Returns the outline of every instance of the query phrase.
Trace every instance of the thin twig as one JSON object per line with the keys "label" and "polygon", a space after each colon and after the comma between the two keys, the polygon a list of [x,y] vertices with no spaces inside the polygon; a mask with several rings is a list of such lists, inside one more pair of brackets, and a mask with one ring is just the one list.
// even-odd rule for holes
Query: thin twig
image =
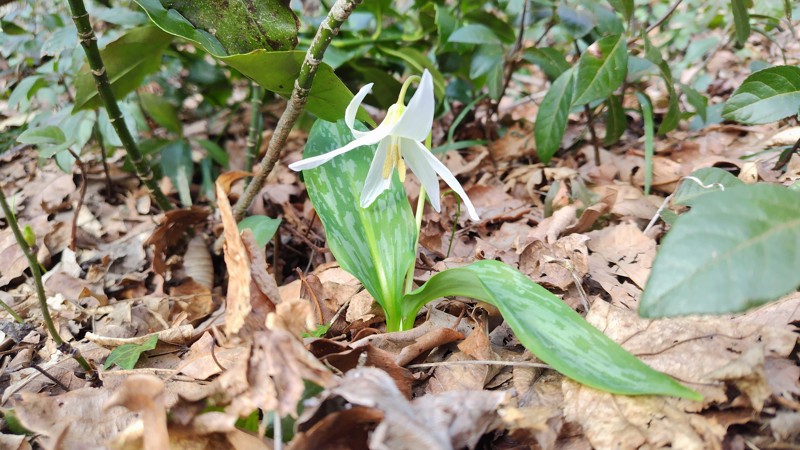
{"label": "thin twig", "polygon": [[74,213],[71,228],[71,235],[69,247],[71,251],[75,252],[76,248],[77,224],[79,217],[80,210],[82,209],[87,189],[88,175],[85,164],[73,150],[68,149],[69,153],[74,157],[78,165],[82,180],[80,188],[78,201]]}
{"label": "thin twig", "polygon": [[595,128],[594,123],[594,116],[591,108],[588,104],[584,104],[584,111],[587,116],[588,127],[590,134],[592,142],[594,153],[594,159],[595,165],[599,167],[601,163],[600,158],[600,149],[599,142]]}
{"label": "thin twig", "polygon": [[41,374],[53,382],[66,392],[70,391],[70,389],[60,381],[51,375],[43,369],[36,364],[31,364],[31,367],[36,370]]}
{"label": "thin twig", "polygon": [[410,369],[417,368],[426,368],[457,365],[492,365],[517,367],[536,368],[551,369],[552,367],[546,364],[521,361],[499,361],[485,360],[487,361],[479,360],[465,360],[463,361],[447,361],[427,363],[423,363],[407,365],[406,367]]}
{"label": "thin twig", "polygon": [[63,341],[58,332],[50,315],[42,281],[42,274],[39,262],[34,253],[22,234],[15,216],[8,205],[5,195],[0,188],[0,207],[5,215],[8,225],[11,229],[18,244],[26,258],[32,274],[43,319],[48,332],[59,348],[66,348],[68,354],[74,358],[88,374],[93,374],[93,370],[91,366],[80,354],[73,352],[68,343]]}
{"label": "thin twig", "polygon": [[103,102],[109,116],[109,120],[117,133],[138,176],[145,185],[158,206],[164,211],[172,210],[172,206],[156,182],[151,167],[144,157],[126,124],[112,89],[105,66],[97,45],[97,40],[90,22],[88,13],[82,0],[68,0],[73,20],[76,26],[78,37],[86,55],[97,88],[98,94]]}
{"label": "thin twig", "polygon": [[[337,35],[340,27],[362,0],[337,0],[330,10],[327,16],[321,23],[304,59],[291,96],[286,108],[281,116],[271,137],[266,154],[255,168],[255,174],[246,189],[233,208],[234,217],[238,222],[244,217],[247,210],[264,184],[275,165],[286,142],[290,131],[305,108],[312,86],[313,81],[324,54],[334,36]],[[73,2],[82,0],[69,0]]]}
{"label": "thin twig", "polygon": [[657,28],[669,19],[679,6],[683,0],[677,0],[667,12],[656,22],[651,25],[646,29],[646,33],[649,33]]}

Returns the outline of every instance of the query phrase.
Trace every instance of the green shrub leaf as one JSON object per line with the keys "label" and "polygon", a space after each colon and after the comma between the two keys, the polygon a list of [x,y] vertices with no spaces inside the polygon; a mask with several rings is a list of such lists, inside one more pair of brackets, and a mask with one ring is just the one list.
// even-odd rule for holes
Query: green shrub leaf
{"label": "green shrub leaf", "polygon": [[276,218],[271,218],[267,216],[259,215],[256,215],[247,217],[237,224],[240,232],[245,229],[250,229],[253,233],[255,239],[259,246],[263,248],[273,237],[280,226],[281,220]]}
{"label": "green shrub leaf", "polygon": [[[328,246],[340,265],[359,280],[385,310],[389,329],[397,329],[400,324],[400,300],[403,294],[403,281],[409,266],[414,262],[415,228],[412,212],[404,189],[398,178],[394,174],[391,188],[386,190],[367,208],[359,207],[362,189],[377,146],[369,146],[356,149],[336,157],[316,168],[303,172],[309,195],[326,231]],[[306,159],[341,147],[353,140],[352,134],[343,121],[334,124],[318,120],[310,131],[304,154]]]}
{"label": "green shrub leaf", "polygon": [[570,69],[563,73],[556,79],[548,90],[539,108],[536,118],[534,132],[537,154],[542,162],[547,163],[559,148],[566,129],[569,113],[572,103],[574,88],[573,78],[574,70]]}
{"label": "green shrub leaf", "polygon": [[110,353],[105,362],[103,367],[106,371],[115,364],[122,369],[127,370],[132,370],[143,352],[155,349],[158,339],[157,334],[151,334],[147,340],[140,344],[124,344],[116,348]]}
{"label": "green shrub leaf", "polygon": [[673,195],[673,201],[675,204],[692,206],[699,197],[706,194],[734,187],[744,183],[729,172],[725,170],[715,167],[708,167],[699,169],[691,173],[689,177],[683,179],[679,187]]}
{"label": "green shrub leaf", "polygon": [[588,51],[583,53],[579,61],[575,83],[575,97],[572,105],[581,105],[605,98],[612,94],[623,82],[627,73],[627,65],[628,59],[626,41],[623,35],[613,35],[600,39],[597,43],[603,57],[598,58]]}
{"label": "green shrub leaf", "polygon": [[740,312],[776,299],[796,289],[800,284],[800,223],[800,193],[778,185],[758,184],[735,186],[724,191],[708,193],[694,199],[691,211],[680,217],[665,238],[659,251],[640,303],[639,312],[642,317],[660,317],[693,314],[720,314]]}
{"label": "green shrub leaf", "polygon": [[700,395],[680,384],[668,376],[651,368],[629,353],[582,318],[561,300],[508,265],[492,260],[483,260],[461,268],[449,269],[435,275],[418,289],[406,295],[403,305],[407,314],[412,314],[429,301],[443,296],[466,296],[484,301],[497,307],[519,340],[536,356],[564,375],[588,386],[616,394],[633,395],[652,394],[677,396],[697,400],[701,399]]}
{"label": "green shrub leaf", "polygon": [[747,124],[762,124],[774,122],[789,116],[796,115],[800,110],[800,67],[788,66],[778,66],[761,70],[750,75],[726,102],[723,111],[723,118]]}
{"label": "green shrub leaf", "polygon": [[[115,97],[121,99],[138,87],[139,87],[145,76],[160,69],[163,50],[170,44],[171,39],[157,27],[147,26],[132,29],[118,39],[110,43],[100,51]],[[93,76],[90,71],[88,64],[84,64],[76,78],[76,94],[74,112],[86,109],[94,109],[103,105],[99,97]]]}

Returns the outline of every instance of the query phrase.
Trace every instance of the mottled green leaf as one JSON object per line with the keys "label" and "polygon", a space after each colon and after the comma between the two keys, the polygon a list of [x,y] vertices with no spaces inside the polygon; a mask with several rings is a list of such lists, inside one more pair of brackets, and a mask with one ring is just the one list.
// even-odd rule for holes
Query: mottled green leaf
{"label": "mottled green leaf", "polygon": [[[115,97],[120,100],[138,87],[146,75],[158,71],[161,66],[162,53],[172,40],[157,27],[147,26],[130,30],[118,39],[112,42],[100,51]],[[94,78],[89,69],[88,63],[83,65],[75,80],[76,94],[74,112],[85,109],[92,109],[100,107],[102,103],[97,91]]]}
{"label": "mottled green leaf", "polygon": [[623,82],[627,73],[627,65],[628,61],[626,39],[621,35],[610,35],[596,42],[603,57],[598,58],[590,52],[584,52],[579,60],[575,83],[575,95],[573,105],[581,105],[605,98],[612,94]]}
{"label": "mottled green leaf", "polygon": [[149,336],[147,340],[140,344],[123,344],[111,351],[104,364],[103,369],[107,370],[115,364],[125,370],[132,370],[143,352],[155,349],[158,341],[158,336],[154,334]]}
{"label": "mottled green leaf", "polygon": [[542,162],[547,163],[560,147],[563,136],[565,132],[569,113],[572,104],[574,83],[573,79],[574,69],[569,69],[560,75],[553,83],[547,92],[539,108],[536,118],[534,132],[537,154]]}
{"label": "mottled green leaf", "polygon": [[742,84],[726,102],[723,111],[723,118],[747,124],[762,124],[774,122],[789,116],[796,115],[800,112],[800,67],[792,66],[777,66],[758,71],[747,77]]}
{"label": "mottled green leaf", "polygon": [[[401,324],[400,302],[403,292],[403,283],[406,272],[415,259],[415,226],[410,206],[404,189],[397,176],[393,175],[392,187],[385,191],[367,208],[360,208],[360,199],[365,180],[377,146],[361,147],[336,157],[316,168],[303,172],[309,195],[326,231],[327,243],[338,263],[361,282],[386,312],[388,329],[393,330],[410,327],[413,323]],[[325,153],[341,147],[354,139],[349,129],[342,120],[336,124],[317,120],[310,132],[304,154],[306,158]]]}
{"label": "mottled green leaf", "polygon": [[641,316],[650,318],[695,314],[722,314],[740,312],[776,299],[797,289],[800,284],[800,209],[800,194],[777,184],[738,185],[723,191],[708,193],[695,199],[691,210],[679,218],[663,241],[641,299],[639,310]]}
{"label": "mottled green leaf", "polygon": [[629,353],[582,318],[560,299],[516,270],[503,263],[492,260],[482,260],[461,268],[448,269],[435,275],[421,287],[405,296],[404,303],[405,315],[411,315],[429,301],[446,296],[464,296],[487,302],[498,308],[520,342],[538,358],[569,378],[591,387],[616,394],[633,395],[668,395],[698,400],[702,398],[699,394],[683,386],[670,377],[651,368]]}
{"label": "mottled green leaf", "polygon": [[241,0],[233,2],[214,0],[160,0],[165,8],[176,10],[196,28],[210,31],[230,54],[240,54],[259,49],[278,50],[290,50],[296,48],[299,22],[286,0]]}

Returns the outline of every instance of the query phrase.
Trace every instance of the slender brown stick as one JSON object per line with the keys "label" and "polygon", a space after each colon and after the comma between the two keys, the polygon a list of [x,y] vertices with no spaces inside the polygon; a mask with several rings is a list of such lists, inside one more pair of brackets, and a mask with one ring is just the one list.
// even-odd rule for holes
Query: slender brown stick
{"label": "slender brown stick", "polygon": [[327,16],[320,25],[303,61],[300,72],[287,106],[279,120],[269,142],[266,154],[256,167],[254,176],[243,194],[234,206],[233,213],[236,220],[240,221],[262,187],[274,167],[287,140],[289,133],[302,112],[307,102],[314,78],[323,56],[333,37],[337,35],[340,27],[362,0],[337,0],[330,10]]}
{"label": "slender brown stick", "polygon": [[145,185],[158,206],[165,211],[171,210],[172,206],[167,198],[158,186],[149,163],[145,159],[126,124],[111,87],[107,72],[97,45],[97,40],[90,22],[83,0],[68,0],[81,45],[86,55],[99,95],[108,113],[110,121],[118,135],[135,169],[138,176]]}
{"label": "slender brown stick", "polygon": [[87,189],[88,175],[85,164],[76,153],[70,149],[69,152],[76,160],[81,174],[81,183],[78,201],[73,216],[71,231],[71,236],[69,248],[74,252],[76,249],[77,221],[78,223],[79,213],[83,205]]}

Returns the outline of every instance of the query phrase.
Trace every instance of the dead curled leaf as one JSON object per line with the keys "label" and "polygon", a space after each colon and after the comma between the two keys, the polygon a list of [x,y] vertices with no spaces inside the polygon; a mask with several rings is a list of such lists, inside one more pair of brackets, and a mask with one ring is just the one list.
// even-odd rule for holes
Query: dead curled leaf
{"label": "dead curled leaf", "polygon": [[239,417],[245,417],[257,409],[274,410],[281,416],[296,416],[298,403],[304,391],[304,379],[325,387],[331,382],[332,375],[291,333],[279,329],[258,331],[252,335],[253,343],[246,357],[240,359],[235,366],[223,373],[215,382],[219,392],[231,400],[226,410],[228,414]]}
{"label": "dead curled leaf", "polygon": [[[506,394],[501,392],[479,391],[455,391],[425,396],[410,402],[400,393],[389,375],[379,369],[369,368],[358,368],[347,373],[337,385],[327,390],[316,405],[307,409],[301,418],[299,430],[307,430],[298,437],[299,442],[325,442],[315,433],[331,433],[336,434],[342,432],[328,427],[314,427],[327,415],[322,412],[334,407],[336,397],[341,397],[356,407],[365,407],[383,413],[383,419],[369,437],[368,448],[400,450],[474,448],[481,436],[499,426],[499,419],[496,411],[506,400]],[[351,408],[340,408],[334,415],[340,414]],[[294,450],[311,447],[292,446]],[[368,416],[374,419],[379,416],[373,413]]]}
{"label": "dead curled leaf", "polygon": [[167,253],[172,246],[183,238],[187,230],[205,221],[210,213],[210,209],[193,206],[189,208],[169,211],[165,213],[162,223],[158,225],[149,238],[145,241],[145,245],[154,245],[153,260],[153,270],[157,273],[163,276],[166,272],[166,261]]}
{"label": "dead curled leaf", "polygon": [[104,406],[104,411],[109,411],[115,407],[124,407],[130,411],[141,412],[143,427],[148,432],[143,435],[143,450],[161,450],[170,448],[170,440],[167,428],[167,418],[164,401],[164,383],[160,378],[146,374],[135,374],[126,378],[120,387],[107,402]]}
{"label": "dead curled leaf", "polygon": [[216,194],[220,213],[224,229],[224,256],[229,278],[227,291],[225,320],[226,332],[229,336],[237,335],[244,329],[247,334],[264,328],[267,315],[275,310],[275,305],[280,302],[280,295],[274,279],[266,272],[267,268],[263,251],[254,241],[251,230],[245,230],[240,234],[228,197],[231,183],[248,175],[248,172],[228,172],[220,175],[216,183]]}

